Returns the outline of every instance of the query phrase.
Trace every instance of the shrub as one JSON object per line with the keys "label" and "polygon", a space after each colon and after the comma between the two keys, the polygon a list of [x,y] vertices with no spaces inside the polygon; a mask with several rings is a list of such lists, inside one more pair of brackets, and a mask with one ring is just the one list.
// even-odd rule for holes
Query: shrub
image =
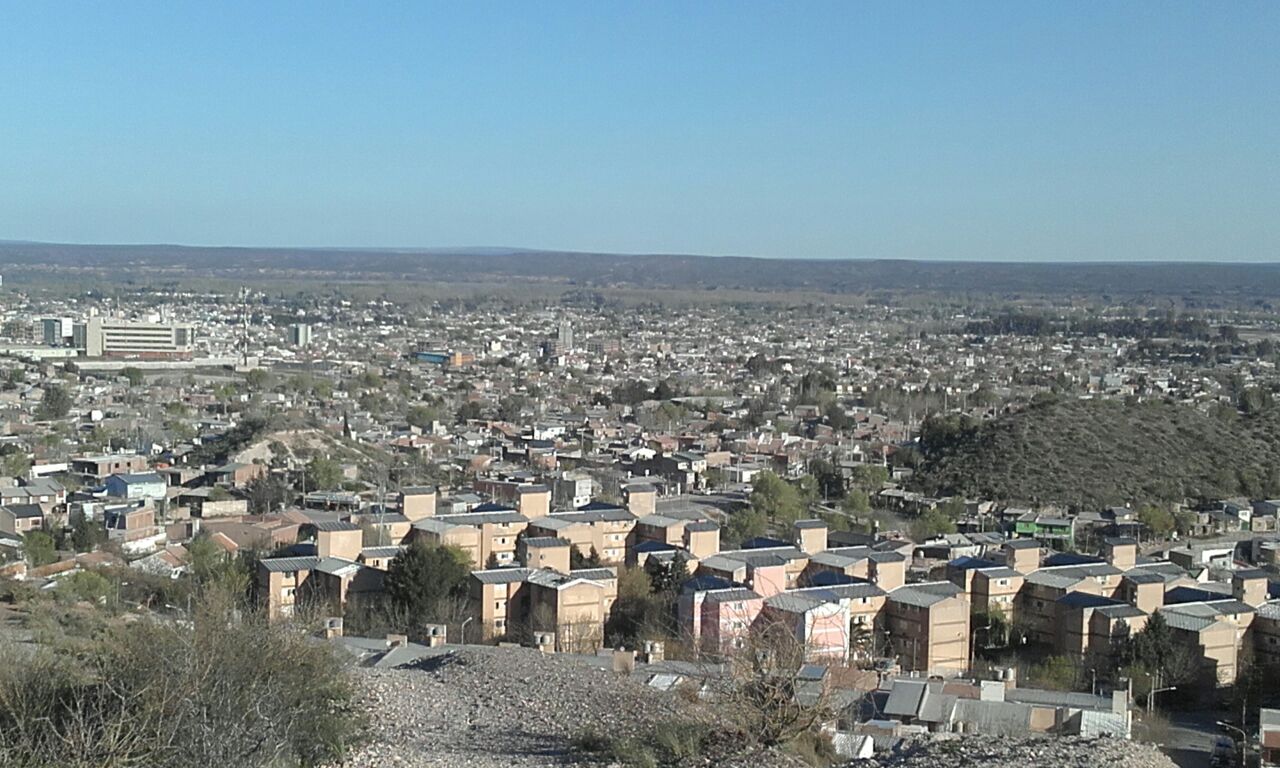
{"label": "shrub", "polygon": [[701,756],[709,736],[709,730],[701,724],[691,721],[669,721],[658,724],[654,729],[653,742],[664,755],[665,761],[680,764],[693,760]]}
{"label": "shrub", "polygon": [[331,647],[312,643],[299,628],[267,624],[257,613],[241,617],[234,602],[211,594],[191,622],[136,621],[91,635],[86,647],[75,655],[50,649],[20,660],[0,658],[0,765],[79,766],[138,765],[175,768],[215,765],[258,766],[310,766],[339,759],[359,737],[361,721],[351,709],[352,680]]}

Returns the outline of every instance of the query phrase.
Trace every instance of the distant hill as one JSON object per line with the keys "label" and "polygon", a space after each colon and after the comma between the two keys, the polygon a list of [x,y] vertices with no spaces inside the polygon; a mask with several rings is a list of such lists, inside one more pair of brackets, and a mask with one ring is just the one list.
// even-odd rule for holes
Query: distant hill
{"label": "distant hill", "polygon": [[1254,415],[1208,415],[1192,407],[1161,402],[1129,404],[1113,400],[1068,400],[1031,407],[978,425],[933,422],[924,432],[924,461],[916,479],[924,490],[1011,502],[1053,502],[1097,508],[1106,505],[1245,495],[1255,498],[1280,495],[1280,410],[1273,408]]}
{"label": "distant hill", "polygon": [[1280,293],[1280,264],[1101,263],[997,263],[926,261],[778,259],[684,255],[631,255],[524,250],[512,248],[362,249],[217,248],[168,245],[77,245],[0,241],[0,268],[55,268],[100,274],[105,278],[153,276],[212,275],[239,278],[281,276],[384,281],[507,282],[513,279],[591,289],[620,287],[706,290],[721,288],[757,291],[807,291],[842,294],[943,292],[949,293],[1117,296],[1270,297]]}

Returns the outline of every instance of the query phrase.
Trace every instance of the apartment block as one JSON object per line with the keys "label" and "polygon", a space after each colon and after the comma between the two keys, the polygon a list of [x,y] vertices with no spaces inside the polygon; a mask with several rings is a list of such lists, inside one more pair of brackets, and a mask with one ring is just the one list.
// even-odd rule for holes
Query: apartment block
{"label": "apartment block", "polygon": [[550,632],[554,639],[554,649],[561,652],[587,653],[596,651],[603,643],[603,627],[616,595],[616,571],[604,568],[564,573],[534,568],[518,567],[473,571],[470,584],[471,613],[478,623],[485,638]]}
{"label": "apartment block", "polygon": [[570,542],[582,556],[587,557],[594,550],[605,564],[621,564],[626,560],[628,543],[638,519],[626,509],[608,503],[594,502],[578,510],[571,512],[555,512],[532,520],[529,525],[529,535],[562,538]]}
{"label": "apartment block", "polygon": [[942,675],[960,674],[969,667],[970,625],[970,608],[961,588],[947,581],[903,585],[889,592],[887,597],[885,629],[890,649],[904,669]]}

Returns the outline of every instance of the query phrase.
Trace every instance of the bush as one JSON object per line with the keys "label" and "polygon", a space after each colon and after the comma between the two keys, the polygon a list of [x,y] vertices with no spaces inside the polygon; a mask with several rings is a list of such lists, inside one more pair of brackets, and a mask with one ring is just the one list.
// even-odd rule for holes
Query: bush
{"label": "bush", "polygon": [[350,706],[354,686],[340,659],[329,646],[313,644],[299,628],[267,624],[257,613],[240,618],[231,601],[212,596],[191,622],[138,621],[110,628],[93,638],[84,652],[74,655],[47,649],[32,657],[0,659],[0,765],[71,766],[140,765],[175,768],[217,765],[256,766],[310,766],[339,759],[359,737],[361,722]]}
{"label": "bush", "polygon": [[701,724],[691,721],[667,721],[656,726],[653,735],[653,742],[670,762],[683,763],[691,761],[701,756],[709,736],[709,730]]}
{"label": "bush", "polygon": [[787,745],[787,749],[798,757],[816,768],[823,768],[839,763],[841,759],[830,737],[824,733],[810,731],[802,734]]}
{"label": "bush", "polygon": [[104,599],[112,588],[111,582],[101,574],[89,571],[80,571],[64,578],[58,583],[57,590],[59,596],[73,601],[84,600],[96,603]]}

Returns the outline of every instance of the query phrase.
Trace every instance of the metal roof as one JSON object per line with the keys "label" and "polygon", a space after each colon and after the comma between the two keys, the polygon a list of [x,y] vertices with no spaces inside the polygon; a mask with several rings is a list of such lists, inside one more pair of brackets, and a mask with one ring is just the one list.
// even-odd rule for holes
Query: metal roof
{"label": "metal roof", "polygon": [[309,556],[311,557],[296,557],[266,558],[259,560],[259,565],[271,572],[289,572],[313,569],[320,561],[319,557]]}

